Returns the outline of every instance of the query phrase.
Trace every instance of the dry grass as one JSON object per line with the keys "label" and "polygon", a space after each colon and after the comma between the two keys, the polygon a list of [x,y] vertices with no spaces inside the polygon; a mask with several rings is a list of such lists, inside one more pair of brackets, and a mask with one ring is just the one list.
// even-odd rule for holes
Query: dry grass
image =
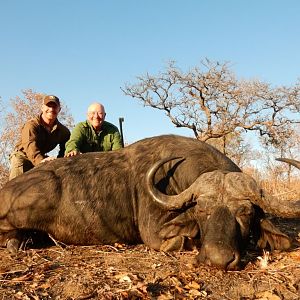
{"label": "dry grass", "polygon": [[291,179],[290,183],[285,180],[265,180],[261,182],[261,185],[264,190],[269,194],[278,197],[278,199],[283,201],[288,200],[300,199],[300,180],[296,179]]}
{"label": "dry grass", "polygon": [[91,246],[87,247],[69,246],[64,249],[58,246],[53,246],[46,249],[30,249],[26,251],[22,251],[12,258],[5,249],[0,249],[0,299],[64,299],[68,300],[75,299],[204,299],[264,299],[268,300],[285,299],[299,299],[300,291],[300,248],[298,248],[300,225],[297,220],[288,220],[274,219],[274,222],[294,239],[293,249],[289,252],[261,253],[249,248],[243,260],[244,270],[227,272],[204,266],[193,266],[192,261],[197,252],[181,252],[166,254],[152,250],[143,245],[131,246],[120,245],[108,246]]}

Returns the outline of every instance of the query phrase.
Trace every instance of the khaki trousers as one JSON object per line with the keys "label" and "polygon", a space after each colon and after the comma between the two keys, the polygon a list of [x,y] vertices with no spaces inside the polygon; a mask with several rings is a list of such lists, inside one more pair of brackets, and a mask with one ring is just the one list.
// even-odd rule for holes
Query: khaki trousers
{"label": "khaki trousers", "polygon": [[10,156],[10,171],[9,180],[10,180],[28,171],[34,167],[34,166],[31,162],[25,155],[24,153],[18,150],[15,150]]}

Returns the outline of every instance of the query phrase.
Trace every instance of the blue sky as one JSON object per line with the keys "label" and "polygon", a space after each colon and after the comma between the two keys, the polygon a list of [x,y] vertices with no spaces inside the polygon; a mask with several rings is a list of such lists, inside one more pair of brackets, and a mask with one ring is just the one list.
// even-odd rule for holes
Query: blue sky
{"label": "blue sky", "polygon": [[162,71],[168,61],[175,60],[180,68],[185,70],[197,65],[206,57],[212,60],[231,62],[233,71],[241,78],[257,78],[275,85],[293,85],[300,76],[300,0],[254,0],[250,1],[236,0],[181,0],[155,0],[151,1],[135,0],[50,0],[0,0],[0,95],[4,101],[21,95],[21,90],[30,88],[37,92],[56,94],[68,105],[76,123],[85,119],[87,106],[94,101],[100,101],[106,106],[107,120],[118,125],[118,117],[124,117],[123,129],[125,140],[130,143],[145,137],[167,133],[174,133],[192,136],[192,132],[175,128],[163,113],[144,106],[136,100],[124,95],[120,88],[126,83],[134,83],[138,75]]}

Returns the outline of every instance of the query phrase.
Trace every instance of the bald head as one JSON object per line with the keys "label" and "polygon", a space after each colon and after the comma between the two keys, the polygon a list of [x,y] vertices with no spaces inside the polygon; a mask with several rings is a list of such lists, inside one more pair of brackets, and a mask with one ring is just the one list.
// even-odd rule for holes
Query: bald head
{"label": "bald head", "polygon": [[101,112],[105,114],[105,109],[103,105],[101,103],[95,102],[96,103],[92,103],[88,108],[88,113],[91,112]]}
{"label": "bald head", "polygon": [[106,115],[104,106],[100,103],[94,102],[96,103],[93,103],[88,107],[87,118],[95,130],[96,132],[100,131]]}

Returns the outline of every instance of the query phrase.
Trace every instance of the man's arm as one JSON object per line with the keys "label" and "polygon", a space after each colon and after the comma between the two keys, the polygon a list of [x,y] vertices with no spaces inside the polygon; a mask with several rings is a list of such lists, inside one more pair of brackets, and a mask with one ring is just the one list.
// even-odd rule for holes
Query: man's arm
{"label": "man's arm", "polygon": [[119,132],[120,131],[116,131],[113,135],[112,151],[113,150],[117,150],[122,148],[122,141],[121,136]]}
{"label": "man's arm", "polygon": [[21,140],[22,146],[27,157],[32,163],[35,166],[39,164],[43,159],[47,157],[46,155],[42,154],[40,150],[37,145],[37,141],[38,137],[37,127],[29,121],[29,122],[25,123],[24,127],[22,128],[21,135]]}
{"label": "man's arm", "polygon": [[84,131],[83,127],[80,123],[76,125],[71,134],[70,139],[66,142],[65,147],[65,156],[72,156],[80,153],[81,151],[81,146],[84,139]]}
{"label": "man's arm", "polygon": [[65,147],[66,143],[70,138],[70,132],[68,128],[64,126],[62,126],[61,129],[61,136],[60,140],[61,140],[59,144],[59,152],[57,156],[58,157],[64,157],[65,151],[66,150]]}

